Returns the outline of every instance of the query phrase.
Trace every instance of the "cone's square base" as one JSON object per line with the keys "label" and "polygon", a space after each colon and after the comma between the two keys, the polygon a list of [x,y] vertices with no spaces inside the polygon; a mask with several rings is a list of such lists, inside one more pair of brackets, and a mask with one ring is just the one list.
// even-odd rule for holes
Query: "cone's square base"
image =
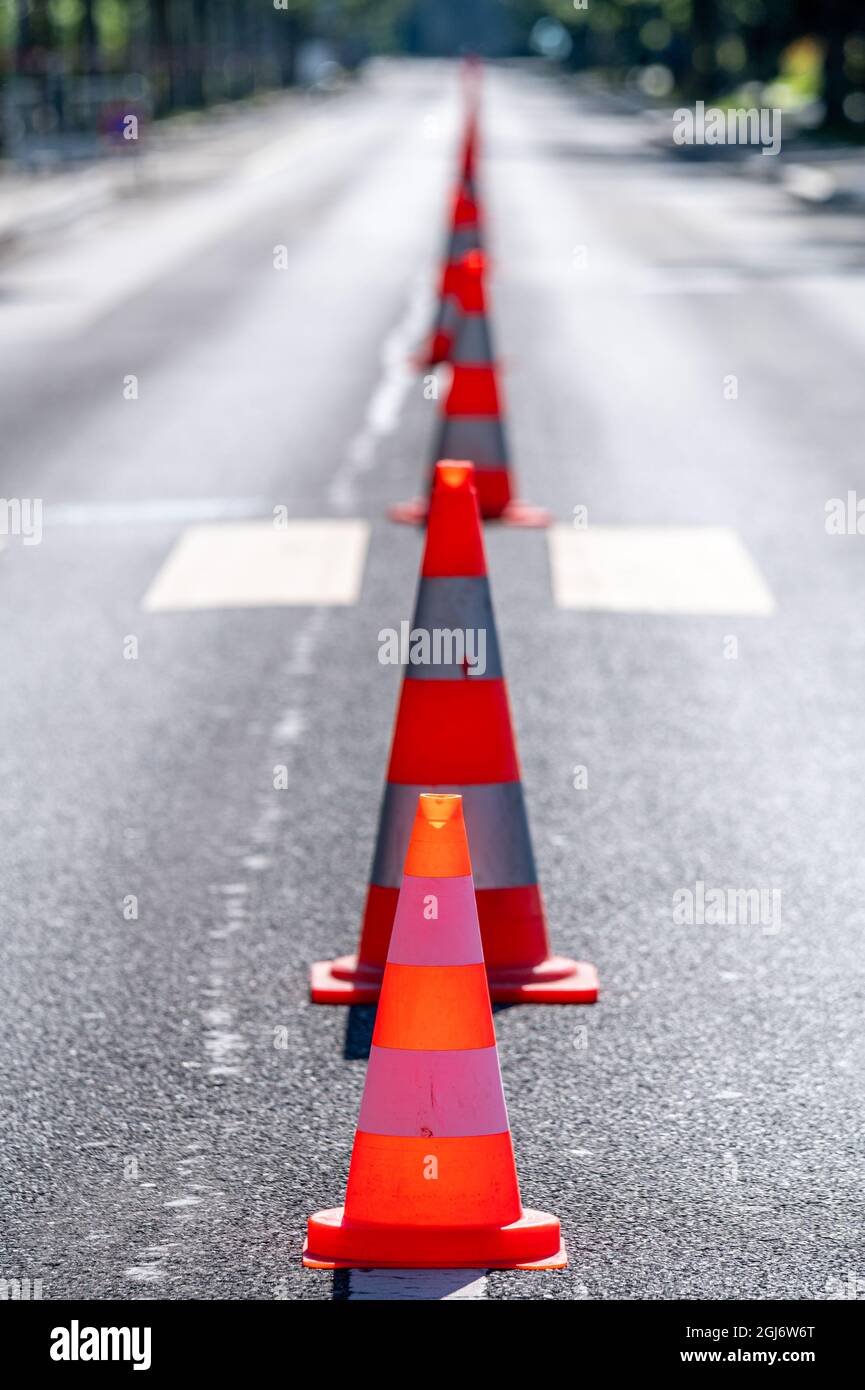
{"label": "cone's square base", "polygon": [[380,994],[383,972],[358,970],[356,957],[344,957],[331,961],[317,961],[310,966],[310,1002],[321,1004],[364,1005],[377,1003]]}
{"label": "cone's square base", "polygon": [[492,1003],[592,1004],[597,1002],[600,989],[598,973],[593,964],[554,956],[535,969],[521,976],[507,972],[489,971],[488,976]]}
{"label": "cone's square base", "polygon": [[[597,970],[593,964],[554,957],[538,967],[521,972],[489,973],[490,996],[493,1003],[530,1004],[591,1004],[597,1002],[600,988]],[[371,967],[359,968],[355,957],[346,956],[336,960],[315,962],[310,968],[310,995],[312,1003],[323,1004],[365,1005],[378,1003],[382,974]]]}
{"label": "cone's square base", "polygon": [[427,499],[413,499],[408,501],[394,504],[387,509],[386,514],[387,518],[397,523],[413,525],[420,525],[425,524],[429,509]]}
{"label": "cone's square base", "polygon": [[564,1269],[568,1263],[557,1217],[525,1208],[522,1217],[508,1226],[493,1228],[447,1227],[406,1227],[350,1224],[345,1221],[343,1207],[320,1211],[309,1219],[308,1237],[303,1250],[303,1266],[313,1269],[504,1269],[525,1270]]}
{"label": "cone's square base", "polygon": [[552,525],[553,519],[552,513],[546,509],[516,498],[509,503],[501,514],[493,519],[505,526],[535,528],[546,528]]}
{"label": "cone's square base", "polygon": [[[553,517],[549,511],[520,500],[514,500],[509,503],[500,514],[493,516],[482,515],[483,522],[493,522],[506,526],[530,528],[545,528],[552,525]],[[386,514],[389,520],[402,524],[421,525],[426,524],[429,508],[428,499],[414,499],[401,503],[395,504],[388,508]]]}

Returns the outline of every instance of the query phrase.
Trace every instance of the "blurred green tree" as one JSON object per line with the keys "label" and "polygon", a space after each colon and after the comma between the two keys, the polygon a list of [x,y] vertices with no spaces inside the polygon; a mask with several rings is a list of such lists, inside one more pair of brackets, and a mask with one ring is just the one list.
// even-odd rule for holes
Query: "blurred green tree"
{"label": "blurred green tree", "polygon": [[[638,67],[660,64],[670,72],[677,94],[692,100],[731,97],[747,82],[768,85],[789,65],[785,57],[794,48],[799,88],[821,96],[824,107],[823,126],[835,131],[865,132],[865,4],[858,0],[778,0],[501,0],[527,37],[537,19],[550,15],[569,29],[573,42],[569,60],[571,66],[601,68],[621,76]],[[810,79],[803,69],[809,61],[814,69]]]}

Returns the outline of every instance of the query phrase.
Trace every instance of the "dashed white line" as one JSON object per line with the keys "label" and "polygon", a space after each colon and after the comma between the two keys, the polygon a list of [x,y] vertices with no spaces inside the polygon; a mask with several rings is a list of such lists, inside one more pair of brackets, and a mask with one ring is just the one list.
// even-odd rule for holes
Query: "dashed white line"
{"label": "dashed white line", "polygon": [[273,739],[278,744],[294,743],[300,738],[306,727],[304,718],[300,711],[293,709],[288,709],[283,714],[273,733]]}
{"label": "dashed white line", "polygon": [[480,1300],[487,1298],[487,1279],[485,1270],[353,1270],[348,1274],[348,1301],[425,1301]]}
{"label": "dashed white line", "polygon": [[349,444],[344,462],[331,479],[328,496],[332,506],[344,511],[356,505],[357,484],[362,475],[373,467],[378,443],[396,429],[406,396],[412,384],[418,380],[417,370],[410,362],[411,355],[428,330],[432,314],[432,298],[426,273],[418,282],[409,300],[404,314],[384,340],[381,356],[381,375],[370,399],[361,429]]}

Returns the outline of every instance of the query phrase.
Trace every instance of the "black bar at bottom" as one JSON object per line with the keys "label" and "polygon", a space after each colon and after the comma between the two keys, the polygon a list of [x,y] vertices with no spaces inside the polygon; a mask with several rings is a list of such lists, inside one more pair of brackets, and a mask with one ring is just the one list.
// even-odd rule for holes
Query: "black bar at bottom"
{"label": "black bar at bottom", "polygon": [[[321,1370],[330,1381],[343,1367],[348,1373],[382,1364],[390,1377],[435,1375],[439,1354],[452,1371],[455,1348],[443,1354],[435,1340],[426,1349],[407,1338],[404,1315],[381,1322],[373,1313],[349,1313],[351,1333],[337,1341],[342,1316],[332,1325],[324,1311],[333,1301],[259,1302],[10,1302],[3,1303],[0,1318],[5,1363],[18,1367],[18,1378],[32,1370],[61,1378],[125,1374],[162,1380],[184,1372],[211,1373],[220,1379],[283,1365],[292,1379],[310,1356],[322,1355]],[[863,1306],[856,1300],[827,1301],[635,1302],[552,1301],[539,1298],[539,1315],[497,1317],[493,1299],[466,1325],[473,1335],[465,1342],[491,1371],[503,1350],[510,1356],[521,1348],[540,1371],[545,1379],[557,1363],[559,1379],[573,1350],[575,1376],[592,1367],[609,1372],[638,1370],[645,1374],[716,1366],[736,1372],[742,1366],[762,1366],[766,1371],[798,1366],[826,1373],[850,1363],[861,1339]],[[515,1310],[515,1302],[502,1300],[498,1311]]]}

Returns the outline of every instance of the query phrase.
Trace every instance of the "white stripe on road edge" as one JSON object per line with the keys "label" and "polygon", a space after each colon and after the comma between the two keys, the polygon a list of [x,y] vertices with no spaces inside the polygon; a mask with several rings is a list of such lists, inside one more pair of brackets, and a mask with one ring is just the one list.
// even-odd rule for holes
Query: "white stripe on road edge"
{"label": "white stripe on road edge", "polygon": [[354,519],[292,520],[279,527],[273,521],[233,523],[191,526],[182,533],[144,598],[142,606],[147,612],[282,606],[352,605],[358,601],[369,540],[369,523]]}
{"label": "white stripe on road edge", "polygon": [[554,601],[561,608],[624,613],[714,615],[769,615],[775,611],[774,598],[735,530],[705,526],[668,527],[588,525],[584,530],[560,524],[548,532]]}
{"label": "white stripe on road edge", "polygon": [[93,502],[49,504],[44,508],[44,522],[48,525],[74,526],[83,525],[115,525],[149,523],[180,523],[237,518],[258,518],[274,515],[274,500],[258,497],[212,498],[160,499],[110,503]]}
{"label": "white stripe on road edge", "polygon": [[429,1301],[473,1299],[478,1300],[487,1298],[487,1279],[485,1270],[407,1270],[351,1270],[348,1279],[348,1300]]}

